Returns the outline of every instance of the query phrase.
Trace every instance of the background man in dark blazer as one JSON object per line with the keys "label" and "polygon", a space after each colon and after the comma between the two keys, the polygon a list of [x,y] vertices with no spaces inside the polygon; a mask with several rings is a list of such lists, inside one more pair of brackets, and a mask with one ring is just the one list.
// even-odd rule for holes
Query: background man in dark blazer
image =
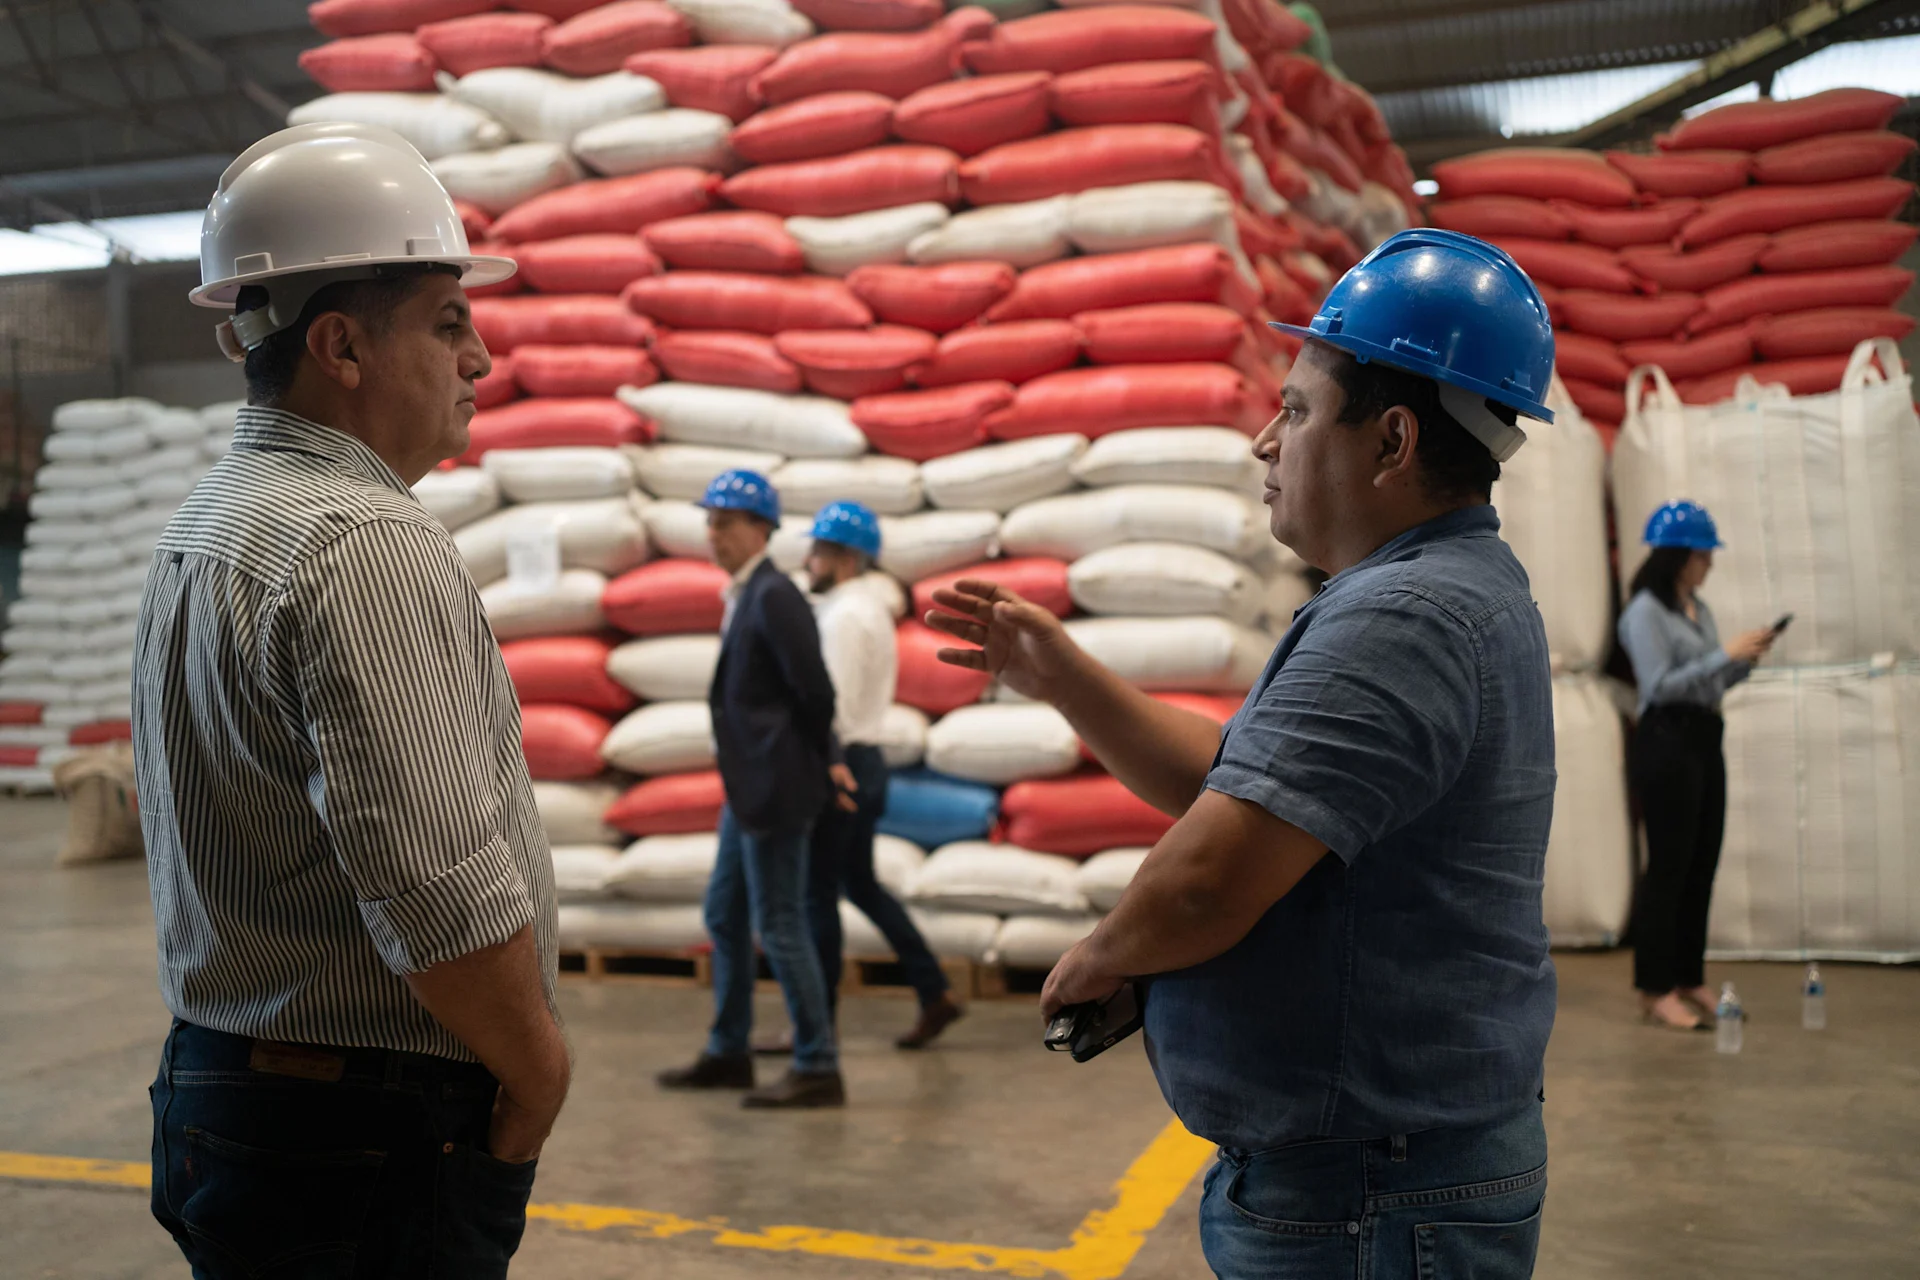
{"label": "background man in dark blazer", "polygon": [[[705,919],[712,942],[716,1015],[706,1047],[693,1065],[661,1074],[661,1086],[679,1089],[745,1088],[747,1107],[843,1106],[845,1097],[825,982],[804,913],[810,830],[827,805],[849,800],[854,786],[833,738],[834,691],[822,656],[813,613],[803,594],[767,557],[767,543],[780,518],[778,494],[764,476],[731,470],[712,482],[703,500],[715,562],[734,576],[726,592],[722,647],[709,695],[719,768],[728,798],[720,822],[718,855],[705,900]],[[795,1035],[792,1067],[777,1083],[755,1090],[750,1044],[756,932],[785,996]]]}

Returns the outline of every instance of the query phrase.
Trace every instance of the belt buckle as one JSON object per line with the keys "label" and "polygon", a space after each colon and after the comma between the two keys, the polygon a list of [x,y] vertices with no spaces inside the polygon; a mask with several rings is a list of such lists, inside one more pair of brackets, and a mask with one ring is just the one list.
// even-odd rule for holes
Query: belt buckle
{"label": "belt buckle", "polygon": [[346,1062],[344,1055],[309,1047],[255,1039],[252,1044],[248,1067],[255,1072],[326,1083],[337,1083],[343,1078]]}

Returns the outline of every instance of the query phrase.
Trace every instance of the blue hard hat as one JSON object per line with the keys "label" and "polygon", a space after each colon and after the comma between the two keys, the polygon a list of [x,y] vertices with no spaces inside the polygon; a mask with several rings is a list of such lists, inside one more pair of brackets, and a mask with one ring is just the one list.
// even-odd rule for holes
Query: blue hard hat
{"label": "blue hard hat", "polygon": [[851,548],[872,559],[878,559],[881,547],[881,533],[877,516],[870,509],[856,502],[842,501],[829,504],[818,512],[811,534],[813,539]]}
{"label": "blue hard hat", "polygon": [[754,515],[776,526],[780,523],[781,508],[777,492],[769,480],[755,472],[737,469],[723,472],[709,484],[699,505],[706,510],[738,510]]}
{"label": "blue hard hat", "polygon": [[1649,518],[1644,535],[1645,544],[1655,548],[1681,548],[1699,551],[1709,551],[1722,547],[1715,524],[1706,510],[1694,502],[1681,500],[1667,503],[1655,510]]}
{"label": "blue hard hat", "polygon": [[[1547,308],[1534,284],[1508,254],[1483,240],[1448,230],[1418,228],[1397,233],[1381,243],[1335,283],[1308,327],[1272,322],[1272,328],[1339,348],[1364,362],[1373,360],[1440,383],[1444,406],[1502,462],[1524,441],[1524,433],[1503,423],[1480,402],[1490,399],[1530,418],[1552,423],[1554,414],[1543,404],[1553,370],[1554,340]],[[1447,395],[1453,387],[1471,396]]]}

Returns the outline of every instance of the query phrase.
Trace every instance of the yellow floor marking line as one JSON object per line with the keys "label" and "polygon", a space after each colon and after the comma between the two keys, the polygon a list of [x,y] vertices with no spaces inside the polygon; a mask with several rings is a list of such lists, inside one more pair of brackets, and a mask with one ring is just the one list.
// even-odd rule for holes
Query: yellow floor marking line
{"label": "yellow floor marking line", "polygon": [[[1151,1233],[1202,1167],[1212,1158],[1214,1147],[1189,1133],[1173,1120],[1117,1182],[1113,1206],[1090,1213],[1076,1229],[1069,1245],[1053,1250],[881,1236],[801,1226],[770,1226],[756,1231],[734,1227],[722,1218],[690,1219],[667,1213],[611,1206],[575,1204],[531,1204],[528,1218],[571,1231],[620,1231],[657,1240],[698,1235],[721,1247],[800,1253],[951,1271],[965,1271],[1044,1280],[1119,1280]],[[149,1185],[150,1167],[144,1163],[0,1152],[0,1179],[144,1188]]]}

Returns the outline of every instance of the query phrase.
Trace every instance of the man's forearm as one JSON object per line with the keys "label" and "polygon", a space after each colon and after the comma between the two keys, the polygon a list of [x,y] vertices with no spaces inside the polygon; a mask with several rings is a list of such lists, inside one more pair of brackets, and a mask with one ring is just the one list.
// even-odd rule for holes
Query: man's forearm
{"label": "man's forearm", "polygon": [[1220,741],[1221,727],[1208,717],[1163,703],[1141,691],[1084,653],[1073,678],[1058,690],[1054,703],[1101,764],[1130,790],[1156,808],[1176,817],[1184,815],[1200,793]]}
{"label": "man's forearm", "polygon": [[411,990],[433,1017],[472,1051],[494,1075],[508,1095],[527,1110],[557,1112],[567,1092],[571,1066],[567,1045],[546,999],[530,925],[505,942],[406,976]]}

